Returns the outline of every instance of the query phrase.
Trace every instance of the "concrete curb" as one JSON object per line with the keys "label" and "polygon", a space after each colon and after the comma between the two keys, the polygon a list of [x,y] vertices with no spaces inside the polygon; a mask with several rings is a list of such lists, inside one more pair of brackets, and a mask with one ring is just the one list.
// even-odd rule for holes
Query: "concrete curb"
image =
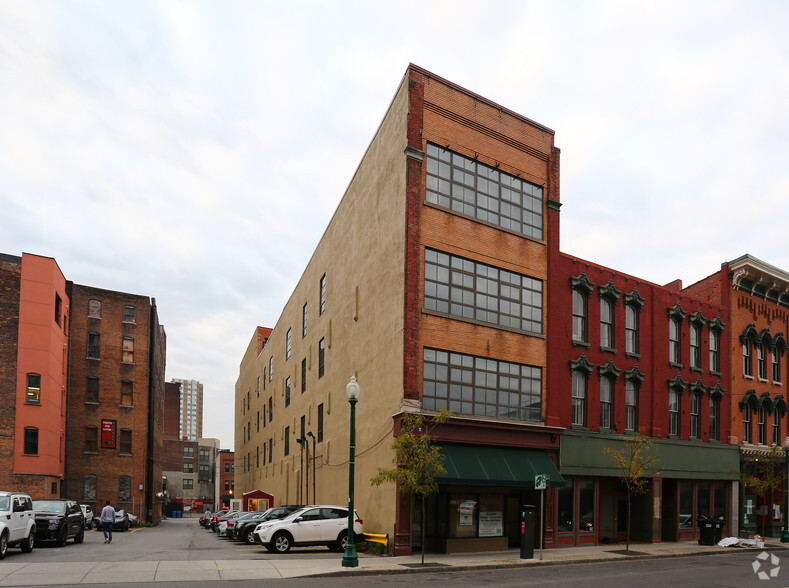
{"label": "concrete curb", "polygon": [[[643,554],[630,556],[618,554],[614,557],[587,557],[571,561],[565,560],[525,560],[521,562],[484,562],[473,564],[452,565],[448,564],[436,564],[432,566],[428,563],[423,567],[381,568],[366,568],[346,569],[335,572],[324,573],[302,576],[300,577],[322,578],[358,576],[393,575],[482,570],[489,569],[513,569],[527,567],[540,567],[570,565],[581,565],[595,563],[620,563],[634,560],[683,558],[699,556],[721,556],[730,554],[734,548],[726,548],[722,551],[703,551],[680,553]],[[753,552],[772,551],[782,551],[789,548],[780,546],[767,546],[763,548],[749,547],[736,548],[736,551],[749,551]]]}

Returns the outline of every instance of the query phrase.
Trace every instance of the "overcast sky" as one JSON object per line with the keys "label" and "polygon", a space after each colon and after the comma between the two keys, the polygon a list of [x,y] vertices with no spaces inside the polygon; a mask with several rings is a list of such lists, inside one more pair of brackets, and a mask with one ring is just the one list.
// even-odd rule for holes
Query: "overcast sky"
{"label": "overcast sky", "polygon": [[536,2],[399,0],[395,2],[89,1],[1,0],[0,5],[0,252],[16,255],[25,252],[54,257],[67,278],[81,284],[155,297],[168,338],[166,378],[196,379],[204,383],[204,436],[220,438],[223,448],[233,448],[233,397],[239,362],[257,324],[273,327],[411,62],[555,130],[561,155],[562,250],[660,284],[680,277],[686,285],[717,271],[721,263],[749,253],[788,271],[789,161],[789,3],[782,1]]}

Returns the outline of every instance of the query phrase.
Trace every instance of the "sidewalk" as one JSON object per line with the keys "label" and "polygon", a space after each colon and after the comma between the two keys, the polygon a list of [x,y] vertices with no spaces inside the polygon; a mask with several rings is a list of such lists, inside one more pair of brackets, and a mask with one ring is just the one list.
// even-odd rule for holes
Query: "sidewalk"
{"label": "sidewalk", "polygon": [[[705,546],[692,542],[645,544],[631,544],[631,551],[636,555],[624,555],[625,544],[543,550],[541,561],[539,551],[535,550],[534,559],[521,560],[519,550],[512,549],[505,552],[453,554],[426,554],[424,567],[420,565],[421,555],[395,557],[359,555],[359,568],[341,568],[342,554],[327,554],[326,558],[303,558],[296,552],[267,559],[250,560],[166,561],[27,563],[4,561],[0,567],[0,586],[23,586],[73,584],[109,584],[115,582],[135,582],[200,581],[278,579],[311,576],[323,576],[412,573],[425,571],[482,569],[486,568],[576,564],[633,559],[680,557],[696,555],[720,555],[743,549],[759,552],[764,549]],[[767,539],[764,550],[782,550],[788,548],[777,539]]]}

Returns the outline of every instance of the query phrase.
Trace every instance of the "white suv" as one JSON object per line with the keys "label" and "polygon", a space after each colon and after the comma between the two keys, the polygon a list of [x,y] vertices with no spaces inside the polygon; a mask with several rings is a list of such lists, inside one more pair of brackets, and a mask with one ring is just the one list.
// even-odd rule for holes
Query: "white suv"
{"label": "white suv", "polygon": [[34,546],[36,530],[35,517],[32,506],[32,500],[28,494],[16,492],[0,491],[0,559],[4,559],[9,546],[19,545],[24,553],[32,552]]}
{"label": "white suv", "polygon": [[[259,524],[255,529],[260,541],[270,552],[286,553],[294,546],[302,546],[325,545],[334,551],[344,551],[347,542],[348,512],[348,507],[319,505],[306,507],[295,512],[282,519],[267,521]],[[354,530],[356,537],[362,533],[362,521],[354,511]]]}

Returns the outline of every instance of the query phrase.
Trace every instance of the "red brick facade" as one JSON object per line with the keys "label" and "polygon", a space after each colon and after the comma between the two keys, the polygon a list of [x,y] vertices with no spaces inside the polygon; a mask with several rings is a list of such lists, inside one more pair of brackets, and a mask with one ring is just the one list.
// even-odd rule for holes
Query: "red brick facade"
{"label": "red brick facade", "polygon": [[[67,496],[96,508],[108,500],[117,507],[129,509],[149,520],[158,520],[158,503],[151,499],[160,489],[161,473],[158,457],[161,450],[165,344],[163,332],[158,323],[156,308],[148,297],[105,290],[74,284],[72,296],[70,382],[69,386]],[[98,383],[98,393],[88,389]],[[142,504],[139,488],[143,485]],[[149,462],[157,463],[151,470]]]}

